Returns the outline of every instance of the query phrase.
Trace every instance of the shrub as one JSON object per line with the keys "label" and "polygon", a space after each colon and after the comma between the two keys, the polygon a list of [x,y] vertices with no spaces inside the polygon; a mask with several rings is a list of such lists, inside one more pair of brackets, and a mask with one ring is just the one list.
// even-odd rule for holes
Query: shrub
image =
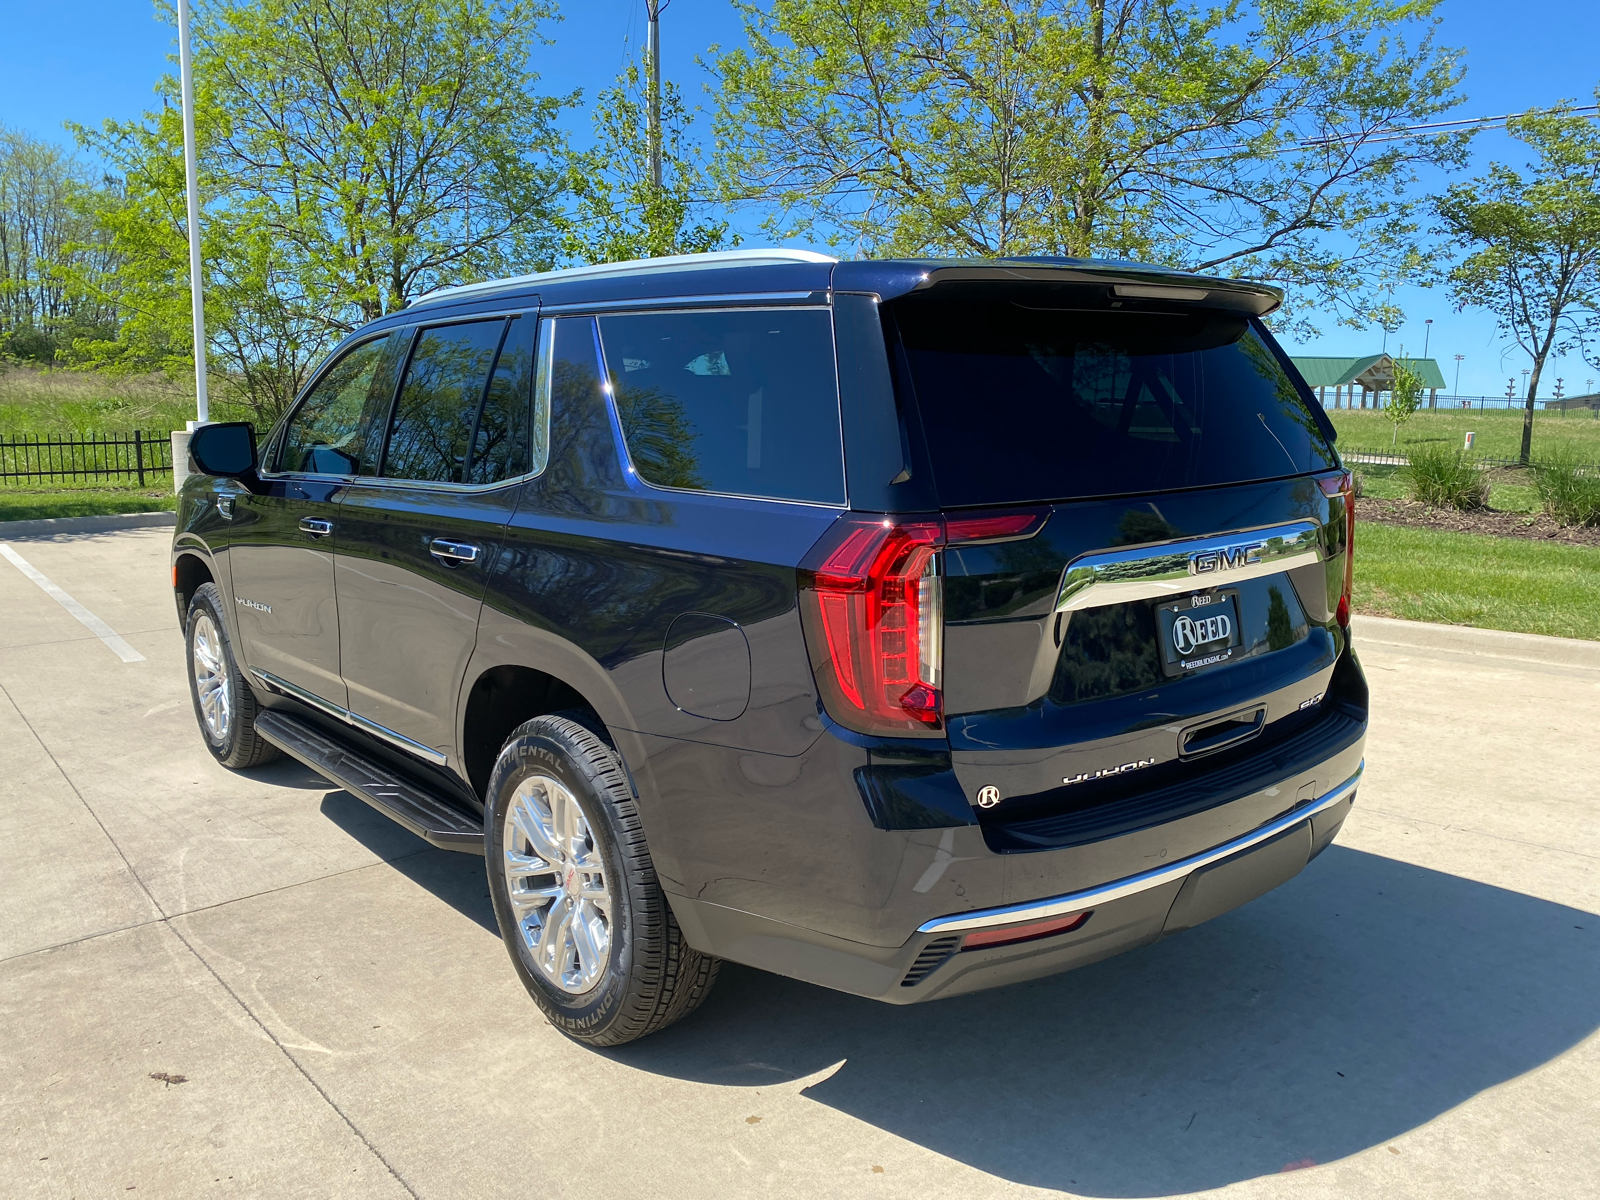
{"label": "shrub", "polygon": [[1535,468],[1534,484],[1545,511],[1558,522],[1565,525],[1583,525],[1600,524],[1600,469],[1593,465],[1580,463],[1571,449],[1564,448]]}
{"label": "shrub", "polygon": [[1442,445],[1424,444],[1411,449],[1405,475],[1412,498],[1423,503],[1466,510],[1486,507],[1489,493],[1489,483],[1483,472],[1467,458],[1462,450]]}

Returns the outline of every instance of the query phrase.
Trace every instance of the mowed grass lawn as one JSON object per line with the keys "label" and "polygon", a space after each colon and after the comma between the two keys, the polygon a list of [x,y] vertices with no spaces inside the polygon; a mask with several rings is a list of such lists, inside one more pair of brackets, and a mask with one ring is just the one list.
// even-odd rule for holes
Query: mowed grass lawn
{"label": "mowed grass lawn", "polygon": [[1600,549],[1484,535],[1436,531],[1367,522],[1357,526],[1354,598],[1357,613],[1600,641]]}
{"label": "mowed grass lawn", "polygon": [[[49,518],[171,510],[176,507],[176,497],[172,491],[170,475],[157,475],[153,485],[145,488],[106,485],[51,488],[47,489],[0,487],[0,522]],[[0,537],[4,537],[4,528],[0,525]]]}
{"label": "mowed grass lawn", "polygon": [[[1410,445],[1443,444],[1461,448],[1467,431],[1475,432],[1473,454],[1514,459],[1520,452],[1523,413],[1519,410],[1440,409],[1432,412],[1424,407],[1400,428],[1397,445],[1402,452]],[[1535,411],[1532,456],[1536,461],[1568,446],[1580,460],[1600,463],[1600,421],[1590,412]],[[1326,410],[1338,433],[1340,450],[1388,450],[1395,429],[1382,410]]]}

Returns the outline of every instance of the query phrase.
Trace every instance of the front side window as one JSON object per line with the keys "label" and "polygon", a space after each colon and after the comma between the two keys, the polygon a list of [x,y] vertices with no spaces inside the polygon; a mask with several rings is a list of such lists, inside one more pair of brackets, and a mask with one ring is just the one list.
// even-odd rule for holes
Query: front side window
{"label": "front side window", "polygon": [[606,368],[630,455],[642,479],[660,486],[781,499],[837,504],[844,502],[844,478],[831,320],[827,310],[794,308],[687,312],[606,316],[598,319]]}
{"label": "front side window", "polygon": [[395,407],[395,413],[383,465],[384,477],[429,482],[463,483],[484,396],[507,323],[503,318],[423,328],[417,337]]}
{"label": "front side window", "polygon": [[392,396],[393,370],[390,335],[383,335],[350,348],[324,372],[296,410],[286,428],[276,466],[279,471],[322,475],[353,476],[376,474],[381,443],[380,429]]}

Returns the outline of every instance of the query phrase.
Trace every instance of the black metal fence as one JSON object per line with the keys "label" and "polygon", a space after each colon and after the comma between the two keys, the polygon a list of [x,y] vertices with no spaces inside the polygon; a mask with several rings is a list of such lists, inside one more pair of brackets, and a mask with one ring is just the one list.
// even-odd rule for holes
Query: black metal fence
{"label": "black metal fence", "polygon": [[[1392,448],[1374,449],[1348,446],[1341,442],[1337,445],[1341,457],[1346,463],[1372,465],[1408,466],[1411,461],[1407,452]],[[1481,468],[1514,467],[1521,465],[1519,457],[1487,455],[1469,452],[1465,456],[1470,463]],[[1574,463],[1577,470],[1587,473],[1600,473],[1600,464]],[[1530,465],[1537,467],[1543,464],[1540,459],[1534,458]]]}
{"label": "black metal fence", "polygon": [[122,480],[143,486],[155,479],[170,475],[172,469],[170,436],[165,433],[136,431],[128,435],[74,438],[27,436],[0,436],[0,487],[52,481]]}

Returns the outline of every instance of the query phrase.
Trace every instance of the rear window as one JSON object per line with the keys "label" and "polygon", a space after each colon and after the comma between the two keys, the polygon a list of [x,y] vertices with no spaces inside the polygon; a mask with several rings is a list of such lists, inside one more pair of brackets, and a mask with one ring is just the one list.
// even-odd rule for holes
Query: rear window
{"label": "rear window", "polygon": [[1245,315],[1215,309],[1110,299],[1104,287],[948,284],[888,305],[900,339],[899,384],[914,393],[941,506],[955,507],[1095,497],[1239,483],[1306,473],[1332,467],[1336,460],[1312,410],[1287,374],[1260,326]]}
{"label": "rear window", "polygon": [[756,309],[606,316],[598,320],[607,371],[631,459],[643,480],[660,486],[821,503],[843,503],[844,479],[837,387],[830,313],[819,309]]}

